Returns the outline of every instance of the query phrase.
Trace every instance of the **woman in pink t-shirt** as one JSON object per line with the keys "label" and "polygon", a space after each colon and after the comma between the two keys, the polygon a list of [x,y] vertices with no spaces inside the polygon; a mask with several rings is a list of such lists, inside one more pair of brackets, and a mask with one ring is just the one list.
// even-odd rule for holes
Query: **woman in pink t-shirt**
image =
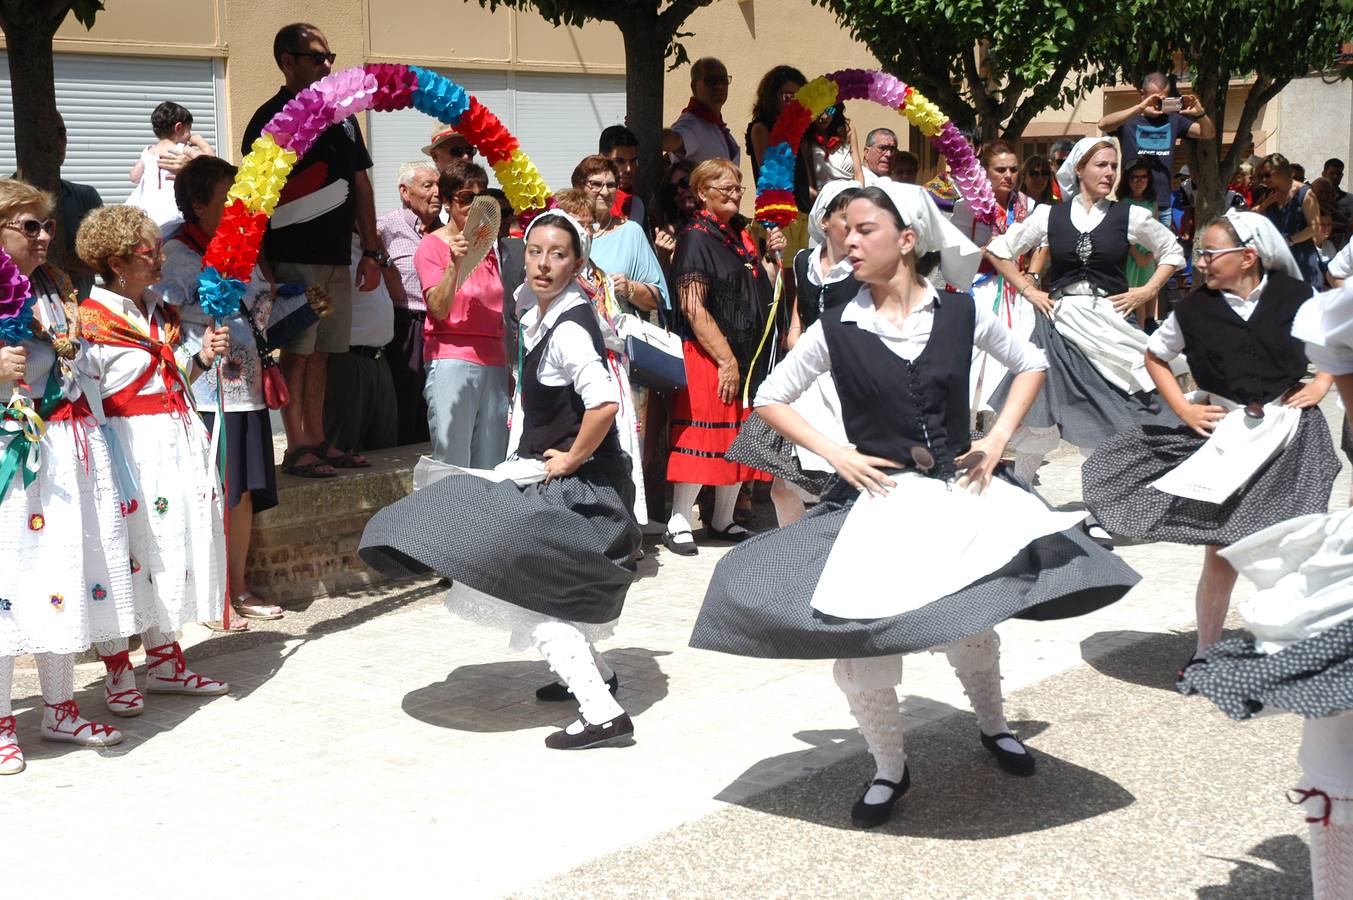
{"label": "woman in pink t-shirt", "polygon": [[442,202],[450,217],[448,224],[424,237],[415,252],[414,262],[427,307],[424,350],[427,375],[424,391],[435,460],[468,468],[490,469],[505,459],[508,437],[509,379],[504,338],[504,292],[496,250],[491,250],[456,290],[456,263],[467,253],[468,243],[462,233],[471,202],[487,188],[487,175],[482,167],[464,160],[451,164],[439,177],[438,187]]}

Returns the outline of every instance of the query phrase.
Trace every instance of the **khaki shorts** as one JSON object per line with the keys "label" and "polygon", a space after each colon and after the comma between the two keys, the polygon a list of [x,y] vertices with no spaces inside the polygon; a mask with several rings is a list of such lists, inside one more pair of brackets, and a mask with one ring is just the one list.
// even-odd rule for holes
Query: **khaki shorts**
{"label": "khaki shorts", "polygon": [[331,312],[280,349],[304,355],[316,352],[341,353],[349,349],[351,333],[354,283],[352,269],[348,266],[286,262],[278,262],[273,265],[275,278],[280,282],[302,283],[308,288],[317,285],[324,288],[332,298]]}

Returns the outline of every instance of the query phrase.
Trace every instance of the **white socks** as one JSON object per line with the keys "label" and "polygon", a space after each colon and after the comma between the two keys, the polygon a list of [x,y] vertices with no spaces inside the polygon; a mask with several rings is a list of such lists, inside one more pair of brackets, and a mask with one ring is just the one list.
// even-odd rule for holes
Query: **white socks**
{"label": "white socks", "polygon": [[[592,649],[583,635],[575,626],[564,622],[545,622],[532,629],[533,642],[552,670],[573,694],[579,704],[581,714],[588,724],[600,725],[621,715],[624,711],[611,695],[598,669]],[[576,733],[582,729],[576,722],[578,728],[569,733]]]}
{"label": "white socks", "polygon": [[679,538],[678,542],[693,541],[689,534],[693,530],[691,520],[695,501],[702,486],[698,484],[674,483],[673,490],[672,512],[667,529],[670,533]]}
{"label": "white socks", "polygon": [[127,638],[120,638],[107,641],[95,642],[93,645],[98,655],[102,657],[111,656],[126,650],[129,648],[129,643]]}
{"label": "white socks", "polygon": [[12,716],[12,681],[14,662],[14,657],[2,656],[0,660],[0,718]]}
{"label": "white socks", "polygon": [[711,521],[706,524],[716,530],[723,531],[729,529],[734,523],[734,515],[738,498],[742,485],[736,483],[731,485],[722,485],[714,487],[714,507]]}
{"label": "white socks", "polygon": [[[1011,730],[1004,716],[999,665],[999,636],[991,629],[977,635],[944,645],[944,651],[968,697],[982,733],[990,737]],[[997,742],[1002,749],[1016,753],[1026,752],[1015,740],[1003,739]]]}
{"label": "white socks", "polygon": [[1345,900],[1353,896],[1353,827],[1333,824],[1327,826],[1318,822],[1309,824],[1312,883],[1314,900]]}
{"label": "white socks", "polygon": [[794,523],[801,519],[805,512],[805,503],[790,484],[782,478],[776,477],[772,483],[771,497],[776,513],[778,527],[785,527]]}
{"label": "white socks", "polygon": [[615,675],[614,671],[604,659],[601,653],[589,641],[588,646],[599,675],[603,681],[607,681]]}
{"label": "white socks", "polygon": [[[903,733],[896,689],[901,680],[902,656],[889,656],[873,658],[838,659],[833,666],[833,677],[846,696],[849,707],[856,720],[876,765],[875,778],[900,784],[905,768],[906,758],[903,745]],[[891,798],[893,789],[872,784],[864,798],[865,803],[873,805],[882,804]]]}
{"label": "white socks", "polygon": [[73,699],[74,675],[74,655],[68,654],[36,653],[35,657],[44,704],[55,705]]}

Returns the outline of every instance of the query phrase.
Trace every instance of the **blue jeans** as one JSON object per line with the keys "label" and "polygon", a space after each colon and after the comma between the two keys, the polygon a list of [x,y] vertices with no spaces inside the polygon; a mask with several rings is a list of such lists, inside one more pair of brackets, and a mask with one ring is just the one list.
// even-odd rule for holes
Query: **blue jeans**
{"label": "blue jeans", "polygon": [[509,399],[508,390],[509,378],[506,366],[492,367],[456,359],[436,359],[428,362],[424,394],[427,406],[433,458],[445,463],[468,468],[491,469],[503,461],[507,454]]}

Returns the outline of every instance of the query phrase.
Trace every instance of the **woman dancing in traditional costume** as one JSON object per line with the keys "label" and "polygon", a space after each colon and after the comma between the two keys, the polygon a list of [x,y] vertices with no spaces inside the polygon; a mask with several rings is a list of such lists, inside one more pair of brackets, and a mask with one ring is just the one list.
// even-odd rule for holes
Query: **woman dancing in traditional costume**
{"label": "woman dancing in traditional costume", "polygon": [[[1036,316],[1031,340],[1049,355],[1048,380],[1012,441],[1016,474],[1029,481],[1060,438],[1090,452],[1107,438],[1157,418],[1163,410],[1150,393],[1155,387],[1143,364],[1147,337],[1123,317],[1153,299],[1184,258],[1176,238],[1145,209],[1109,199],[1118,180],[1118,149],[1109,139],[1085,138],[1079,141],[1057,174],[1069,201],[1037,208],[1022,222],[1014,223],[986,247],[987,256],[1001,276],[1045,315]],[[1131,246],[1147,246],[1158,267],[1143,287],[1129,288],[1125,272]],[[1016,259],[1046,243],[1050,247],[1051,266],[1044,291],[1019,269]],[[999,410],[1010,394],[1008,381],[990,398],[992,408]],[[1100,527],[1090,526],[1091,534],[1104,543],[1110,540]]]}
{"label": "woman dancing in traditional costume", "polygon": [[[10,705],[14,657],[31,652],[36,662],[44,705],[40,733],[42,740],[111,747],[124,739],[118,730],[82,719],[74,699],[74,655],[88,648],[91,642],[117,636],[135,625],[126,539],[107,445],[91,414],[72,365],[81,349],[75,333],[75,290],[63,272],[45,263],[54,225],[52,196],[18,180],[0,180],[0,245],[29,282],[34,300],[34,336],[15,346],[0,347],[0,399],[5,430],[0,431],[0,541],[7,567],[0,593],[0,775],[16,774],[26,767]],[[36,414],[45,425],[44,429],[28,414]]]}
{"label": "woman dancing in traditional costume", "polygon": [[[1254,637],[1222,641],[1210,647],[1207,659],[1182,673],[1181,691],[1204,694],[1232,718],[1245,720],[1265,709],[1288,710],[1304,717],[1299,759],[1305,777],[1288,799],[1303,806],[1309,828],[1312,883],[1315,900],[1342,900],[1353,895],[1353,543],[1353,508],[1325,515],[1310,515],[1275,524],[1218,551],[1228,564],[1254,581],[1259,590],[1239,605],[1239,612]],[[1306,356],[1322,371],[1332,374],[1346,406],[1353,409],[1353,286],[1319,295],[1301,308],[1292,326],[1293,336],[1305,341]]]}
{"label": "woman dancing in traditional costume", "polygon": [[534,219],[526,232],[526,283],[538,302],[521,317],[523,361],[518,380],[523,427],[515,455],[488,476],[453,474],[377,513],[367,525],[359,552],[363,560],[386,575],[401,577],[435,571],[454,580],[447,608],[472,621],[509,627],[513,649],[536,648],[580,705],[581,719],[545,739],[549,749],[579,749],[630,738],[634,723],[613,698],[619,681],[591,644],[612,634],[633,576],[640,534],[632,513],[634,485],[614,424],[620,398],[618,385],[607,368],[602,335],[594,309],[575,280],[587,258],[588,240],[584,228],[565,213],[551,212]]}
{"label": "woman dancing in traditional costume", "polygon": [[[91,211],[77,233],[76,250],[81,259],[102,277],[108,288],[94,287],[80,306],[81,337],[90,345],[80,361],[82,371],[99,383],[103,411],[140,487],[123,510],[130,548],[132,584],[137,620],[147,658],[146,693],[212,696],[228,693],[227,683],[189,671],[176,635],[185,623],[220,620],[224,603],[226,562],[221,489],[209,451],[208,434],[195,411],[189,381],[201,376],[229,346],[228,326],[208,329],[201,350],[195,354],[183,346],[177,311],[150,288],[160,280],[163,257],[161,231],[143,211],[130,206],[110,206]],[[129,629],[118,638],[94,644],[106,666],[105,697],[110,712],[120,716],[140,715],[145,703],[128,656]]]}
{"label": "woman dancing in traditional costume", "polygon": [[[1339,469],[1327,423],[1317,406],[1332,381],[1325,373],[1302,385],[1308,364],[1301,342],[1291,335],[1292,319],[1312,294],[1282,236],[1263,215],[1231,211],[1204,231],[1198,268],[1206,284],[1183,299],[1149,339],[1145,363],[1163,399],[1184,424],[1171,428],[1156,426],[1134,428],[1104,442],[1083,468],[1083,494],[1090,511],[1110,530],[1133,538],[1205,545],[1205,557],[1196,595],[1197,645],[1189,666],[1203,658],[1221,635],[1237,573],[1218,550],[1260,530],[1293,517],[1327,511],[1331,487]],[[1188,397],[1177,384],[1169,366],[1180,356],[1186,358],[1200,391]]]}
{"label": "woman dancing in traditional costume", "polygon": [[[1046,358],[962,294],[936,291],[925,278],[939,256],[950,284],[969,284],[978,262],[978,250],[942,218],[922,188],[891,184],[863,190],[848,206],[848,257],[863,286],[853,302],[824,312],[762,386],[755,403],[761,415],[787,438],[828,460],[840,477],[819,505],[792,526],[752,538],[729,552],[717,567],[690,642],[696,647],[758,658],[836,658],[834,672],[877,765],[876,777],[851,811],[855,823],[868,828],[886,821],[909,784],[896,689],[901,680],[902,653],[943,648],[974,706],[983,743],[1007,773],[1032,775],[1035,760],[1011,732],[1003,714],[996,624],[1010,617],[1056,618],[1086,613],[1120,598],[1138,579],[1136,573],[1077,529],[1078,514],[1055,513],[997,468],[1002,451],[1041,385]],[[992,354],[1014,373],[1010,400],[986,437],[970,443],[967,376],[974,346]],[[789,404],[828,370],[835,377],[849,446],[832,441],[812,428]]]}

